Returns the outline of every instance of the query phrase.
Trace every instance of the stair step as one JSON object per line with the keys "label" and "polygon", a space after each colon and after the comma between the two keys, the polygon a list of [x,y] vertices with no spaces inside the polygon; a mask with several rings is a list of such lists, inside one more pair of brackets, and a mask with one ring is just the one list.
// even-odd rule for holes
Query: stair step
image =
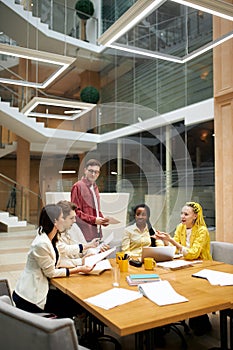
{"label": "stair step", "polygon": [[11,232],[26,231],[30,231],[35,230],[35,225],[29,224],[28,224],[25,226],[11,226],[11,227],[1,222],[0,223],[0,232]]}
{"label": "stair step", "polygon": [[26,230],[33,229],[36,227],[33,225],[29,225],[26,220],[18,220],[18,217],[16,216],[10,215],[9,212],[2,212],[4,211],[0,212],[0,231],[7,232],[21,230]]}

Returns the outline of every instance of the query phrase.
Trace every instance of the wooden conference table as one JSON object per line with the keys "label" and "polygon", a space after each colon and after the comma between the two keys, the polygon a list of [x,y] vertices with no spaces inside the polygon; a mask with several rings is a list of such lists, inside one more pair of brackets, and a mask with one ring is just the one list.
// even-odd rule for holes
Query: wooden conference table
{"label": "wooden conference table", "polygon": [[[159,306],[145,297],[136,300],[116,307],[108,310],[95,306],[86,302],[85,299],[108,290],[112,288],[112,275],[111,270],[104,271],[101,275],[73,275],[68,278],[56,278],[51,280],[53,285],[74,299],[88,311],[92,315],[109,327],[112,331],[121,336],[132,334],[136,334],[136,348],[142,345],[137,345],[138,341],[137,337],[143,332],[154,328],[212,312],[220,311],[220,321],[221,349],[227,349],[227,319],[225,310],[233,307],[233,286],[214,286],[204,279],[192,277],[192,274],[204,268],[225,272],[233,273],[233,265],[229,265],[214,261],[204,261],[193,266],[173,271],[155,267],[154,273],[158,273],[162,280],[168,280],[174,289],[180,294],[186,297],[190,301],[186,302],[163,306]],[[125,279],[128,274],[139,273],[151,273],[151,271],[145,271],[143,266],[138,268],[129,265],[129,270],[125,273],[121,273],[120,287],[132,290],[137,290],[137,286],[129,286]],[[110,259],[111,265],[115,267],[115,259]]]}

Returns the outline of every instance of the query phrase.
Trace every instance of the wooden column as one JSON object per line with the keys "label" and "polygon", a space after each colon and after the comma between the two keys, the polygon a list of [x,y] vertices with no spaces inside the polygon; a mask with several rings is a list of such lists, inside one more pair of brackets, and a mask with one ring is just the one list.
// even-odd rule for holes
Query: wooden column
{"label": "wooden column", "polygon": [[[16,181],[22,186],[20,190],[21,190],[21,197],[20,199],[17,198],[17,202],[19,206],[21,207],[17,209],[22,213],[22,217],[19,218],[24,220],[24,219],[28,220],[29,218],[29,193],[25,189],[30,189],[30,143],[27,141],[18,136],[17,141],[17,154],[16,177]],[[19,204],[19,200],[22,201]]]}
{"label": "wooden column", "polygon": [[[233,216],[232,212],[233,208],[233,63],[233,39],[231,39],[216,47],[213,52],[214,74],[214,100],[215,140],[215,183],[216,231],[216,240],[223,241],[233,242]],[[214,34],[214,39],[233,30],[233,22],[215,17],[213,22]],[[225,0],[230,3],[233,3],[233,0]]]}

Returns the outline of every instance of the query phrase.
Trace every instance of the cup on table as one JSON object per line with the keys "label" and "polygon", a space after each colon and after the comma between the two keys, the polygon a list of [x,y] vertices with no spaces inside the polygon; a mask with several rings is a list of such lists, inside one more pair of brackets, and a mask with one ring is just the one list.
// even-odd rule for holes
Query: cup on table
{"label": "cup on table", "polygon": [[119,266],[120,272],[128,272],[128,267],[129,263],[128,259],[120,259],[122,260],[118,260],[118,264]]}
{"label": "cup on table", "polygon": [[120,285],[120,270],[118,265],[113,267],[112,268],[112,283],[113,287],[119,287]]}
{"label": "cup on table", "polygon": [[124,252],[117,252],[116,255],[116,263],[119,263],[119,260],[123,259],[123,258],[125,254]]}
{"label": "cup on table", "polygon": [[153,270],[156,265],[156,263],[154,259],[149,257],[145,257],[147,258],[144,258],[144,269],[147,270]]}

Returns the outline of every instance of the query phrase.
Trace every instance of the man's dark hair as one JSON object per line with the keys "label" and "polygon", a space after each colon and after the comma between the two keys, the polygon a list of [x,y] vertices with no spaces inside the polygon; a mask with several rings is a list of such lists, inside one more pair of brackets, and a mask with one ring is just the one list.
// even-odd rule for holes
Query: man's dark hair
{"label": "man's dark hair", "polygon": [[98,160],[94,159],[89,159],[86,163],[85,168],[87,168],[89,166],[99,166],[101,169],[101,164]]}

